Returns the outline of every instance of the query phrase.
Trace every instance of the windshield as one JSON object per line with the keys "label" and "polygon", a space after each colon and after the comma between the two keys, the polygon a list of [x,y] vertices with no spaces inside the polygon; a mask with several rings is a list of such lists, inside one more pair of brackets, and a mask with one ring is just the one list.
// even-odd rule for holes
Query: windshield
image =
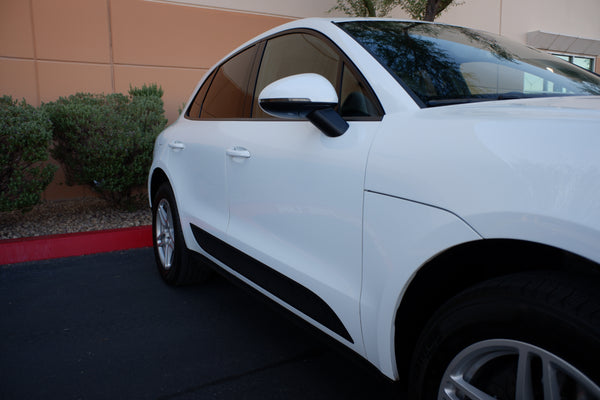
{"label": "windshield", "polygon": [[553,96],[580,95],[600,95],[600,77],[556,57],[492,34],[460,27],[416,22],[388,21],[354,21],[336,23],[340,27],[370,52],[388,70],[422,107],[427,107],[478,101]]}

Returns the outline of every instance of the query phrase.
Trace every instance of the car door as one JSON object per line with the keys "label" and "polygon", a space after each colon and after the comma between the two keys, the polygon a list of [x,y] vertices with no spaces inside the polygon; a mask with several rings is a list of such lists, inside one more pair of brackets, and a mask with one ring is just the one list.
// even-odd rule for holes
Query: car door
{"label": "car door", "polygon": [[[170,151],[168,162],[175,195],[178,200],[179,211],[183,229],[188,230],[193,225],[215,235],[224,235],[229,221],[229,210],[225,163],[226,157],[224,149],[228,147],[228,138],[222,132],[224,122],[230,120],[234,121],[250,115],[251,96],[248,92],[249,79],[257,52],[257,46],[252,46],[233,56],[213,71],[200,88],[186,113],[185,118],[177,122],[177,129],[167,130],[165,135]],[[186,243],[189,249],[199,250],[197,243],[192,240],[192,235],[188,233]]]}
{"label": "car door", "polygon": [[[266,43],[256,82],[251,122],[242,122],[223,133],[228,137],[229,144],[226,164],[230,218],[227,233],[230,244],[240,251],[239,263],[245,263],[244,275],[290,307],[348,342],[361,352],[359,308],[362,267],[362,211],[365,168],[369,147],[379,123],[381,111],[375,98],[339,51],[325,39],[310,32],[298,32],[271,38]],[[268,116],[258,106],[257,96],[266,85],[283,77],[306,72],[317,73],[329,79],[342,98],[338,109],[349,122],[350,127],[344,135],[336,138],[327,137],[307,120],[283,120]]]}

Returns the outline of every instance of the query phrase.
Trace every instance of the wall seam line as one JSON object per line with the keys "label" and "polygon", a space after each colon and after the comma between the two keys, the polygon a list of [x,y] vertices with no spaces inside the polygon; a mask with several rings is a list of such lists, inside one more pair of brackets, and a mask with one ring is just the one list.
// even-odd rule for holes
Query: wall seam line
{"label": "wall seam line", "polygon": [[[66,60],[43,58],[7,56],[0,56],[0,60],[36,61],[43,63],[50,63],[71,64],[80,65],[103,66],[110,66],[111,62],[76,61],[78,60]],[[188,70],[207,70],[213,67],[212,66],[206,67],[178,66],[174,65],[146,64],[132,63],[113,63],[111,64],[116,67],[118,66],[142,68],[156,68],[165,69]]]}
{"label": "wall seam line", "polygon": [[40,81],[38,61],[37,54],[37,43],[35,33],[34,13],[33,4],[33,0],[29,0],[31,30],[33,45],[33,53],[34,69],[35,79],[36,101],[36,106],[41,106],[41,96]]}
{"label": "wall seam line", "polygon": [[114,61],[113,46],[112,23],[111,8],[110,4],[111,0],[106,0],[107,10],[108,37],[109,47],[109,58],[111,81],[111,89],[114,94],[116,92],[115,75]]}

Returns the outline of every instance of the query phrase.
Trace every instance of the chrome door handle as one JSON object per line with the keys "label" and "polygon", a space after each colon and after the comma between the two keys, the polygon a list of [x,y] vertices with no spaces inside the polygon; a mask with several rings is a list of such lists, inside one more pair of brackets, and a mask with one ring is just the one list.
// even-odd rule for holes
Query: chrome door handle
{"label": "chrome door handle", "polygon": [[250,158],[250,152],[246,149],[242,147],[235,146],[235,147],[227,149],[226,154],[231,157],[235,157]]}
{"label": "chrome door handle", "polygon": [[179,141],[173,141],[168,144],[168,146],[172,149],[177,150],[181,150],[185,149],[185,144]]}

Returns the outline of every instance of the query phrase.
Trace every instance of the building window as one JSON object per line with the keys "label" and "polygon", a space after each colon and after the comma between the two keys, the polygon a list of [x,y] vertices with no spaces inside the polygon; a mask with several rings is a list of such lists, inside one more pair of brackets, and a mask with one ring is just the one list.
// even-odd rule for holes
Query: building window
{"label": "building window", "polygon": [[564,60],[590,71],[594,71],[594,58],[581,56],[567,55],[563,54],[551,53],[554,55]]}

